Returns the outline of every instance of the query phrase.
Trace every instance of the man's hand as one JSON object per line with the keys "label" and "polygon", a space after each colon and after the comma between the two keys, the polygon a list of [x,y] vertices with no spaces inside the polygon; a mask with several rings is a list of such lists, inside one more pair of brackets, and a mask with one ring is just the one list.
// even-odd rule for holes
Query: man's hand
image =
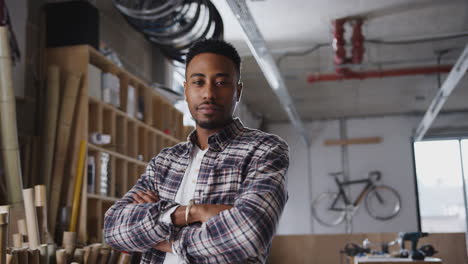
{"label": "man's hand", "polygon": [[144,191],[140,191],[134,194],[132,198],[134,199],[136,204],[153,203],[155,203],[159,201],[159,197],[152,191],[151,190],[148,190]]}
{"label": "man's hand", "polygon": [[[233,207],[232,205],[214,204],[194,204],[190,209],[187,221],[188,224],[199,222],[203,223],[207,221],[212,217],[219,214],[222,211],[231,209]],[[174,212],[171,216],[173,224],[180,227],[186,226],[186,222],[185,215],[186,206],[179,206]]]}
{"label": "man's hand", "polygon": [[[150,190],[145,190],[147,191],[140,191],[135,193],[132,198],[135,200],[134,204],[154,203],[158,202],[159,198],[154,192]],[[171,243],[167,241],[163,241],[154,246],[153,248],[157,249],[157,250],[169,253],[172,253],[172,250]]]}

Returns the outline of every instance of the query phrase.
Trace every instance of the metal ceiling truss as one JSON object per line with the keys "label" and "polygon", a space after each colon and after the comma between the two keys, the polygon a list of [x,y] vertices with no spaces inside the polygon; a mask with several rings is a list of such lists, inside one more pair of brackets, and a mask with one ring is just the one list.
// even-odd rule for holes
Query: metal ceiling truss
{"label": "metal ceiling truss", "polygon": [[281,104],[288,116],[296,131],[300,134],[307,145],[309,145],[309,141],[302,120],[301,120],[293,103],[283,78],[269,49],[267,48],[266,43],[255,22],[248,8],[245,0],[227,0],[227,2],[232,11],[242,28],[246,38],[246,41],[258,64],[273,91],[278,98]]}
{"label": "metal ceiling truss", "polygon": [[432,101],[429,107],[419,125],[417,129],[414,137],[414,141],[418,141],[422,140],[427,131],[437,116],[444,104],[452,92],[456,87],[468,69],[468,43],[459,58],[441,87]]}

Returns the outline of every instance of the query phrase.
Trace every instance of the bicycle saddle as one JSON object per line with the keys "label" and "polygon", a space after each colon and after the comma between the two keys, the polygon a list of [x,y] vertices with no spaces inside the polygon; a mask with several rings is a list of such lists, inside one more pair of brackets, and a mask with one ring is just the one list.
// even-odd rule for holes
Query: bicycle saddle
{"label": "bicycle saddle", "polygon": [[336,176],[343,175],[343,172],[334,172],[332,173],[328,173],[328,175],[333,177]]}
{"label": "bicycle saddle", "polygon": [[374,176],[375,178],[374,182],[375,181],[379,181],[381,179],[382,173],[379,171],[371,171],[371,173],[370,171],[368,175],[369,179],[373,180],[372,179]]}

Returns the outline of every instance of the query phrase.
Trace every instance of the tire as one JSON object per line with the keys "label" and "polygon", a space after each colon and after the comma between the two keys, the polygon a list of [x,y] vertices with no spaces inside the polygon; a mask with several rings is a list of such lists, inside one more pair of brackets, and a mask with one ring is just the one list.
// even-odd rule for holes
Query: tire
{"label": "tire", "polygon": [[313,200],[312,205],[312,212],[314,217],[320,224],[331,227],[340,224],[344,219],[346,214],[345,210],[335,211],[329,209],[334,201],[338,195],[337,193],[326,192],[328,193],[322,193]]}
{"label": "tire", "polygon": [[366,210],[367,210],[370,216],[378,220],[382,220],[382,221],[391,219],[398,215],[401,209],[401,200],[400,196],[396,190],[388,186],[381,185],[375,187],[366,194],[365,201]]}

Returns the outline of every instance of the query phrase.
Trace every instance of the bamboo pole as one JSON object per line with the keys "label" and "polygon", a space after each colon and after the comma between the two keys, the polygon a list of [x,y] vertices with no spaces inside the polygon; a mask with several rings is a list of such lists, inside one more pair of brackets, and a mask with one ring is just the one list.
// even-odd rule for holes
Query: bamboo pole
{"label": "bamboo pole", "polygon": [[74,232],[64,232],[62,241],[62,245],[65,250],[66,250],[67,255],[71,257],[72,259],[73,255],[76,245],[76,233]]}
{"label": "bamboo pole", "polygon": [[[87,127],[87,118],[88,100],[88,96],[85,82],[82,82],[82,86],[80,88],[76,105],[73,128],[73,132],[70,139],[70,157],[67,163],[69,165],[67,169],[67,173],[71,175],[70,182],[76,183],[78,180],[77,170],[78,171],[80,155],[79,151],[81,143],[84,140],[86,143],[88,138]],[[76,188],[74,184],[70,184],[63,187],[68,187],[67,192],[66,203],[68,207],[73,207],[75,191]]]}
{"label": "bamboo pole", "polygon": [[48,252],[47,244],[43,244],[39,246],[40,258],[40,263],[43,264],[47,264]]}
{"label": "bamboo pole", "polygon": [[14,257],[17,255],[10,254],[6,254],[6,264],[18,264],[17,261],[17,257]]}
{"label": "bamboo pole", "polygon": [[53,263],[55,262],[56,254],[56,245],[53,243],[49,244],[47,244],[47,262],[48,264]]}
{"label": "bamboo pole", "polygon": [[98,243],[94,243],[96,244],[91,245],[90,254],[88,259],[88,263],[93,264],[97,263],[97,262],[102,244]]}
{"label": "bamboo pole", "polygon": [[117,262],[119,258],[119,251],[112,249],[111,248],[111,252],[110,254],[108,263],[112,263],[113,264],[117,263]]}
{"label": "bamboo pole", "polygon": [[70,231],[75,233],[77,229],[77,225],[79,214],[80,202],[80,198],[82,186],[84,175],[83,170],[84,172],[84,168],[86,153],[86,148],[87,144],[85,140],[82,140],[80,146],[79,154],[79,158],[76,177],[76,181],[75,185],[73,202],[72,209],[72,213],[70,227]]}
{"label": "bamboo pole", "polygon": [[[60,203],[60,198],[65,169],[65,163],[67,159],[70,132],[73,118],[73,113],[75,108],[77,95],[80,85],[80,79],[81,77],[71,73],[67,73],[65,80],[65,89],[61,105],[57,133],[57,141],[55,145],[54,168],[53,168],[51,188],[50,189],[51,193],[49,212],[49,226],[54,227],[56,226],[57,216]],[[52,234],[54,234],[56,230],[51,230]]]}
{"label": "bamboo pole", "polygon": [[7,26],[0,26],[0,132],[1,138],[0,149],[2,153],[3,165],[5,167],[6,181],[8,193],[8,203],[13,207],[11,213],[16,214],[23,209],[22,205],[23,201],[22,192],[22,182],[21,167],[18,143],[16,116],[15,96],[14,95],[12,77],[12,65]]}
{"label": "bamboo pole", "polygon": [[26,248],[22,248],[18,249],[14,249],[14,251],[17,255],[17,263],[24,264],[28,264],[29,262],[28,249]]}
{"label": "bamboo pole", "polygon": [[56,251],[56,263],[59,264],[67,264],[67,257],[66,250],[64,249],[60,249]]}
{"label": "bamboo pole", "polygon": [[117,263],[120,264],[129,264],[131,259],[131,255],[122,252],[120,255]]}
{"label": "bamboo pole", "polygon": [[19,233],[15,233],[17,234],[13,234],[13,247],[18,248],[22,247],[23,245],[23,235]]}
{"label": "bamboo pole", "polygon": [[99,259],[98,263],[103,264],[107,264],[110,254],[111,249],[109,248],[111,247],[102,247],[100,251]]}
{"label": "bamboo pole", "polygon": [[84,249],[80,248],[76,248],[74,252],[73,259],[71,259],[75,262],[79,263],[83,263],[84,259]]}
{"label": "bamboo pole", "polygon": [[25,219],[19,219],[17,222],[18,228],[18,232],[26,238],[27,238],[27,227]]}
{"label": "bamboo pole", "polygon": [[17,249],[13,248],[8,248],[7,251],[7,264],[19,264],[19,258],[18,254]]}
{"label": "bamboo pole", "polygon": [[28,263],[31,264],[41,264],[40,261],[40,253],[38,249],[30,250],[32,249],[28,250]]}
{"label": "bamboo pole", "polygon": [[47,71],[47,78],[46,115],[44,129],[42,133],[42,156],[44,159],[42,167],[41,175],[43,178],[45,184],[50,188],[51,184],[51,177],[54,153],[55,141],[57,124],[57,120],[59,107],[59,101],[60,73],[59,68],[55,65],[51,65]]}
{"label": "bamboo pole", "polygon": [[37,185],[34,187],[35,193],[35,205],[37,209],[38,219],[39,220],[40,238],[42,243],[53,243],[53,241],[52,237],[49,232],[48,226],[47,211],[47,199],[46,186],[44,185]]}
{"label": "bamboo pole", "polygon": [[6,252],[8,236],[8,213],[4,212],[6,213],[0,213],[0,264],[6,264]]}
{"label": "bamboo pole", "polygon": [[34,204],[34,191],[33,187],[28,189],[24,189],[23,192],[25,208],[26,218],[28,237],[29,247],[32,249],[37,249],[40,244],[38,224],[37,223],[37,219],[36,210]]}

